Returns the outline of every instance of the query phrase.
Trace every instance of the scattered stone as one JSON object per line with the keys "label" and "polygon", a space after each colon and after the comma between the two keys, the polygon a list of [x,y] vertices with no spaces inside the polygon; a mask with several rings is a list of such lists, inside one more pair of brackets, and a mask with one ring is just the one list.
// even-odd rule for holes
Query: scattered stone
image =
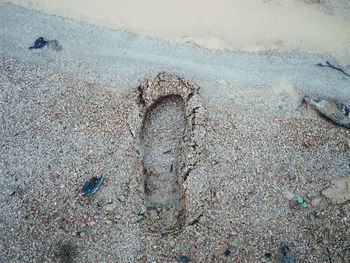
{"label": "scattered stone", "polygon": [[332,203],[337,204],[342,204],[350,200],[350,176],[346,177],[340,177],[332,179],[329,186],[325,189],[321,193],[329,199],[330,199]]}
{"label": "scattered stone", "polygon": [[102,175],[101,177],[94,177],[89,180],[90,181],[85,181],[85,182],[81,190],[81,193],[85,196],[90,196],[94,194],[97,190],[101,184],[103,180],[103,179]]}
{"label": "scattered stone", "polygon": [[342,103],[335,100],[330,100],[322,98],[315,100],[311,99],[309,96],[305,96],[304,101],[308,104],[312,106],[323,116],[330,120],[334,123],[343,126],[347,128],[350,128],[350,111],[348,107]]}

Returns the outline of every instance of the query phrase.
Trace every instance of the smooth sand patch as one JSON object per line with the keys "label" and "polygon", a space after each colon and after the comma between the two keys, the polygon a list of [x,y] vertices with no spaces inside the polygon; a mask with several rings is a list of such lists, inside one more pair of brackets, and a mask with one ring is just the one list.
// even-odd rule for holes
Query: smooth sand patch
{"label": "smooth sand patch", "polygon": [[9,2],[30,8],[98,25],[116,29],[120,29],[136,33],[179,42],[192,42],[207,48],[255,51],[272,49],[284,51],[295,50],[314,52],[329,53],[336,56],[340,63],[346,64],[350,57],[350,28],[350,6],[342,1],[307,1],[297,0],[281,1],[277,0],[265,1],[257,0],[245,1],[241,0],[235,1],[224,0],[212,1],[207,0],[183,1],[168,1],[154,0],[144,1],[128,0],[106,1],[88,0],[70,0],[54,1],[34,0],[30,1],[18,0],[9,0]]}

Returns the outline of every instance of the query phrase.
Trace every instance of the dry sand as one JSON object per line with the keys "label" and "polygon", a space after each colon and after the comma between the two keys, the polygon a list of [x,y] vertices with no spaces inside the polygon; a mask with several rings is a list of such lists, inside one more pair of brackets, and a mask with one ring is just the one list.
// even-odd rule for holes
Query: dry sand
{"label": "dry sand", "polygon": [[174,1],[152,0],[147,1],[131,0],[106,0],[102,2],[98,0],[65,0],[57,1],[35,0],[8,0],[2,2],[9,2],[53,14],[97,25],[135,33],[183,43],[191,42],[207,48],[255,51],[268,50],[272,49],[286,51],[297,50],[318,53],[329,53],[337,57],[338,61],[344,65],[349,64],[350,54],[350,5],[347,0],[244,0],[218,0],[214,1],[206,0],[189,0]]}
{"label": "dry sand", "polygon": [[[350,202],[334,204],[321,193],[332,179],[350,175],[349,130],[335,126],[304,107],[300,108],[290,117],[261,111],[237,111],[229,105],[223,106],[209,100],[202,101],[208,112],[206,139],[206,149],[182,186],[186,189],[186,222],[178,233],[164,236],[148,230],[144,204],[143,175],[137,150],[139,132],[133,123],[141,121],[139,115],[138,92],[123,93],[98,83],[84,82],[45,68],[2,58],[0,67],[1,99],[1,201],[0,228],[1,262],[57,262],[67,254],[75,258],[76,262],[190,262],[272,262],[281,262],[280,249],[282,243],[288,246],[297,262],[347,262],[350,258],[349,228]],[[92,198],[81,197],[79,191],[85,179],[101,175],[105,177],[102,186]],[[305,208],[290,201],[294,197],[304,197],[309,207]],[[163,112],[158,124],[166,123],[168,116]],[[166,87],[172,82],[159,82]]]}

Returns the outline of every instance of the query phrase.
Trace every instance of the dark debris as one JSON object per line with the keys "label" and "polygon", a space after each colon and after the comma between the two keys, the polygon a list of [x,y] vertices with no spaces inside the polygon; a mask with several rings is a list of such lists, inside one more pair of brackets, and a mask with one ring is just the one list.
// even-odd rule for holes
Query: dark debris
{"label": "dark debris", "polygon": [[333,65],[328,61],[326,61],[326,65],[322,64],[323,63],[318,63],[317,66],[322,67],[328,67],[336,70],[339,71],[349,77],[350,77],[350,74],[347,73],[342,69]]}
{"label": "dark debris", "polygon": [[228,248],[224,251],[224,255],[227,257],[231,254],[231,250]]}
{"label": "dark debris", "polygon": [[174,258],[178,261],[176,262],[184,263],[188,263],[190,262],[190,258],[188,256],[184,255],[178,255]]}
{"label": "dark debris", "polygon": [[102,175],[101,177],[94,177],[89,180],[90,181],[85,181],[85,182],[81,190],[81,193],[85,196],[90,196],[94,194],[97,190],[101,184],[103,180],[103,179]]}
{"label": "dark debris", "polygon": [[36,39],[33,46],[29,47],[29,49],[41,49],[47,46],[56,51],[58,51],[62,50],[62,47],[57,40],[50,40],[46,41],[43,37],[40,37]]}

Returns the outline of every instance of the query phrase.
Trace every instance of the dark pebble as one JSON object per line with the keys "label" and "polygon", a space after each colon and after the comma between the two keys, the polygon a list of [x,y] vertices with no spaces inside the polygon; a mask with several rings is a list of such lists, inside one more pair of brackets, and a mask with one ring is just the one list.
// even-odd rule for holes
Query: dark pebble
{"label": "dark pebble", "polygon": [[271,258],[272,254],[270,252],[266,252],[268,253],[265,253],[265,257],[267,258]]}
{"label": "dark pebble", "polygon": [[42,48],[46,46],[48,42],[44,40],[44,38],[43,37],[39,37],[39,38],[35,40],[34,44],[35,45],[29,48],[32,49],[38,49]]}
{"label": "dark pebble", "polygon": [[227,248],[224,252],[224,254],[227,258],[231,253],[232,252],[228,249]]}

